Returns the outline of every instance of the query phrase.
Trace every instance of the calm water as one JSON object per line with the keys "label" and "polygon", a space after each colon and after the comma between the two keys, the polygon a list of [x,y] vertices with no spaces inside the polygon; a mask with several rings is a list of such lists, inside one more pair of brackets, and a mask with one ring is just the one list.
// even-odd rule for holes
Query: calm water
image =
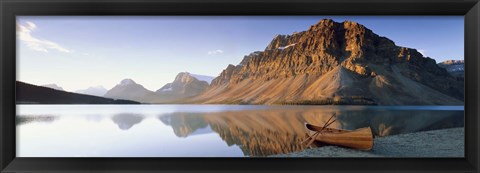
{"label": "calm water", "polygon": [[464,106],[318,106],[268,106],[246,105],[94,105],[17,105],[17,157],[230,157],[263,156],[303,150],[304,146],[299,144],[305,134],[304,122],[322,125],[335,111],[338,116],[337,121],[331,127],[346,129],[353,129],[370,126],[376,136],[382,136],[453,127],[462,127],[464,123]]}

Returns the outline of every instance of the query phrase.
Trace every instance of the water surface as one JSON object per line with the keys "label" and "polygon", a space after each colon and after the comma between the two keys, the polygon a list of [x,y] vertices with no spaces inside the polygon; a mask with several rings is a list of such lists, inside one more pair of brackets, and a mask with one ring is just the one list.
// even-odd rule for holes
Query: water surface
{"label": "water surface", "polygon": [[304,150],[304,146],[300,145],[300,141],[304,139],[306,131],[304,127],[304,122],[321,125],[334,113],[338,115],[337,120],[331,127],[351,130],[363,127],[370,126],[375,136],[384,136],[430,130],[457,127],[464,127],[464,106],[274,106],[252,105],[17,105],[17,157],[227,157],[266,156]]}

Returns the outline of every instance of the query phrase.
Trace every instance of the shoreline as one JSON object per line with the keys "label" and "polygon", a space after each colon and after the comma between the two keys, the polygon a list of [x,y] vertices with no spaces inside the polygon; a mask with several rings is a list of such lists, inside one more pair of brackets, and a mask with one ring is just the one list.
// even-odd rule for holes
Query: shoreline
{"label": "shoreline", "polygon": [[452,128],[403,134],[381,137],[374,137],[374,144],[372,150],[367,151],[357,150],[334,146],[329,146],[307,149],[301,151],[283,154],[272,155],[268,157],[464,157],[464,143],[465,139],[464,132],[464,127]]}

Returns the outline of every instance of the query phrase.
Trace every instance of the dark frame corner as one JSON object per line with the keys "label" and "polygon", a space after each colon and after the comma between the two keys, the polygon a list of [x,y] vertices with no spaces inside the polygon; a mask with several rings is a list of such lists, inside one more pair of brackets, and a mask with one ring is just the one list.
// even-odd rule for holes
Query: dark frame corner
{"label": "dark frame corner", "polygon": [[[198,171],[207,172],[314,172],[322,171],[331,172],[350,172],[354,171],[375,172],[480,172],[479,117],[479,94],[480,40],[480,5],[479,0],[332,0],[243,0],[232,0],[228,2],[220,0],[179,0],[175,1],[167,0],[156,1],[152,0],[108,0],[104,1],[86,0],[0,0],[0,67],[0,172],[109,172],[114,171],[129,172],[194,172]],[[22,15],[327,15],[465,15],[465,44],[466,80],[465,115],[466,155],[465,159],[340,159],[300,158],[296,159],[276,158],[237,158],[227,159],[211,158],[207,159],[189,158],[161,158],[155,159],[139,158],[135,159],[115,158],[15,158],[15,53],[15,15]]]}

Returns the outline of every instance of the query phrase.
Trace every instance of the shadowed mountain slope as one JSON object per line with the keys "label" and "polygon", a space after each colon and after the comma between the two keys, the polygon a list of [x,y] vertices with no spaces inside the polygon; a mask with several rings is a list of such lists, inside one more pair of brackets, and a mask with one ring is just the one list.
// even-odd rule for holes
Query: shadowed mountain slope
{"label": "shadowed mountain slope", "polygon": [[16,83],[16,100],[17,104],[79,104],[140,104],[137,102],[126,100],[118,100],[100,97],[87,95],[68,92],[58,90],[40,86],[38,86],[18,81]]}

